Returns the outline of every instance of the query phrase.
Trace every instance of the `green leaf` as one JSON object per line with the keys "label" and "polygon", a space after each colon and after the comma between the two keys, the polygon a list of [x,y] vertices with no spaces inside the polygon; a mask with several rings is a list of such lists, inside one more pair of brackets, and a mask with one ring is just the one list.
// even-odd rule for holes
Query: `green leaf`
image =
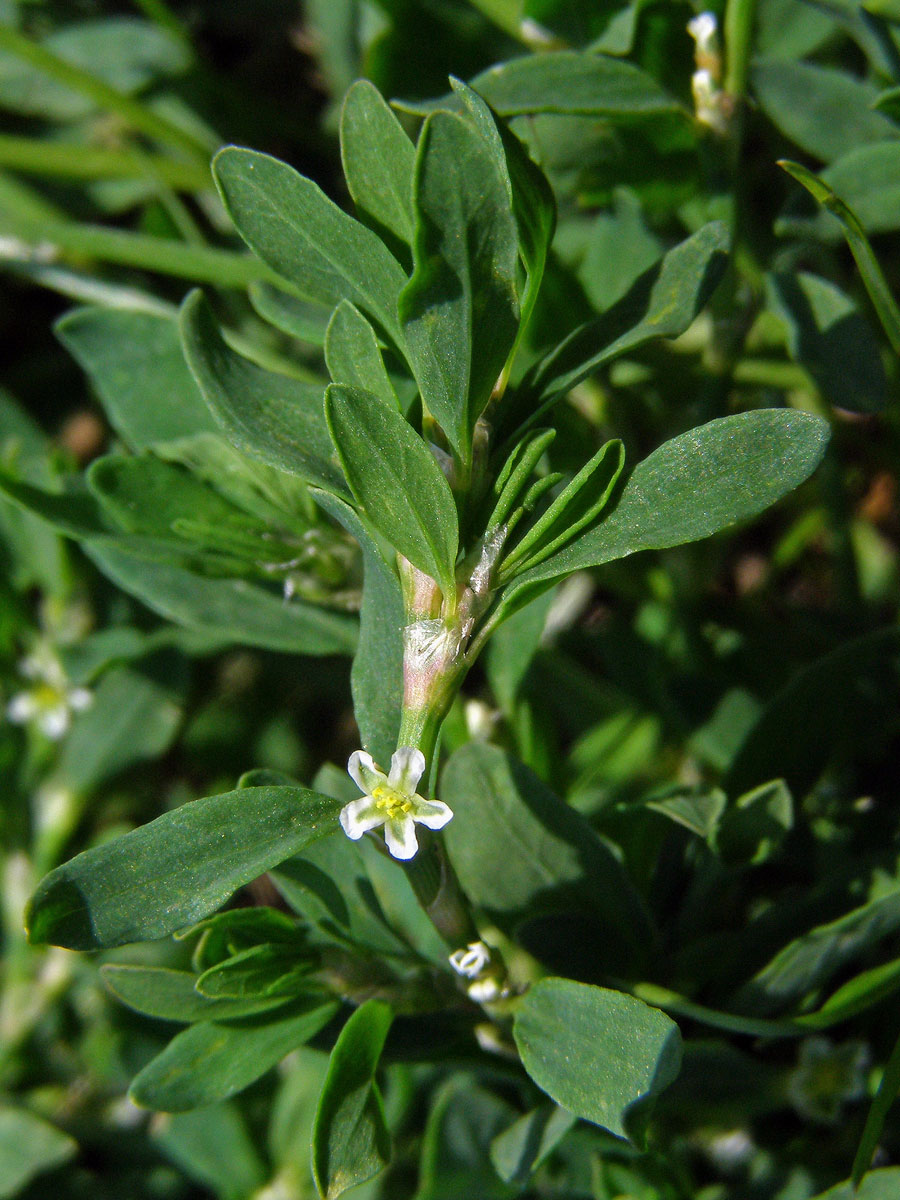
{"label": "green leaf", "polygon": [[813,1200],[895,1200],[900,1183],[900,1167],[887,1167],[867,1172],[859,1184],[852,1179],[816,1196]]}
{"label": "green leaf", "polygon": [[373,232],[336,207],[315,184],[275,158],[231,146],[220,152],[213,161],[213,173],[226,207],[242,238],[265,262],[295,286],[301,296],[332,308],[346,297],[385,331],[398,346],[403,343],[397,319],[397,302],[406,279],[403,269]]}
{"label": "green leaf", "polygon": [[451,758],[442,775],[440,795],[456,814],[444,831],[445,845],[466,895],[504,928],[525,936],[527,922],[541,922],[543,918],[575,913],[586,934],[599,937],[599,955],[608,971],[625,970],[649,951],[653,935],[645,909],[621,864],[580,814],[563,803],[527,768],[496,747],[472,743],[461,748]]}
{"label": "green leaf", "polygon": [[533,425],[553,402],[607,362],[657,337],[676,337],[685,331],[708,300],[724,271],[729,240],[727,229],[723,224],[713,221],[670,251],[652,268],[643,274],[626,295],[599,318],[578,328],[529,372],[518,391],[516,409],[517,417]]}
{"label": "green leaf", "polygon": [[101,571],[120,587],[166,618],[190,628],[228,638],[238,644],[247,644],[295,654],[352,654],[357,644],[356,622],[353,618],[295,599],[285,602],[283,596],[244,580],[204,578],[178,566],[149,561],[115,545],[90,541],[83,548]]}
{"label": "green leaf", "polygon": [[494,1091],[479,1085],[472,1075],[455,1072],[438,1091],[427,1118],[422,1144],[417,1200],[459,1200],[463,1195],[481,1200],[507,1200],[520,1194],[521,1189],[504,1182],[498,1176],[491,1160],[490,1150],[493,1141],[509,1124],[516,1111]]}
{"label": "green leaf", "polygon": [[858,1188],[864,1176],[870,1167],[878,1145],[888,1113],[900,1090],[900,1039],[898,1039],[883,1072],[876,1094],[867,1117],[854,1160],[851,1176],[854,1185]]}
{"label": "green leaf", "polygon": [[176,318],[120,309],[80,308],[65,314],[54,326],[57,336],[90,378],[113,428],[129,447],[137,452],[199,434],[217,432],[217,427],[185,363]]}
{"label": "green leaf", "polygon": [[499,114],[505,117],[538,113],[582,114],[627,121],[661,114],[683,111],[677,101],[662,90],[652,76],[630,63],[607,56],[569,51],[550,51],[520,57],[490,68],[470,81],[470,86],[482,95]]}
{"label": "green leaf", "polygon": [[810,63],[757,59],[751,70],[751,79],[755,95],[765,113],[783,133],[806,152],[823,161],[830,161],[864,144],[899,137],[900,133],[888,118],[871,108],[879,92],[875,85],[855,79],[846,71]]}
{"label": "green leaf", "polygon": [[713,836],[727,804],[727,795],[719,788],[683,790],[676,788],[673,794],[668,794],[646,801],[647,808],[659,813],[706,840]]}
{"label": "green leaf", "polygon": [[26,512],[41,518],[57,532],[75,539],[105,538],[111,535],[111,527],[104,517],[102,509],[95,498],[86,491],[51,492],[21,481],[0,470],[0,493]]}
{"label": "green leaf", "polygon": [[192,801],[123,836],[86,851],[49,874],[39,886],[29,904],[26,919],[32,943],[51,942],[74,949],[93,949],[162,937],[215,911],[240,887],[299,851],[303,846],[337,829],[338,804],[329,798],[299,787],[265,787],[240,790]]}
{"label": "green leaf", "polygon": [[572,1113],[556,1106],[545,1105],[523,1115],[509,1128],[494,1138],[491,1144],[491,1159],[498,1174],[505,1182],[526,1185],[530,1176],[556,1147],[575,1124],[577,1119]]}
{"label": "green leaf", "polygon": [[461,459],[470,460],[472,429],[489,398],[515,341],[519,314],[515,283],[518,249],[516,222],[510,209],[509,186],[484,138],[469,122],[450,112],[437,112],[428,119],[418,142],[415,179],[416,233],[414,247],[414,271],[399,304],[407,341],[407,355],[420,389],[424,405],[439,424]]}
{"label": "green leaf", "polygon": [[458,523],[455,504],[448,482],[427,446],[402,416],[384,405],[377,397],[363,390],[331,385],[326,394],[326,418],[346,476],[354,496],[371,525],[417,568],[438,581],[446,595],[454,591],[454,573],[458,544]]}
{"label": "green leaf", "polygon": [[[900,228],[900,141],[892,139],[861,146],[838,158],[817,176],[851,209],[868,235],[892,231]],[[792,205],[777,219],[775,227],[777,233],[811,235],[824,241],[838,241],[842,236],[841,222],[831,212],[819,210],[813,218],[797,213]]]}
{"label": "green leaf", "polygon": [[554,594],[548,591],[526,606],[499,627],[489,640],[485,656],[485,671],[496,701],[507,715],[513,713],[516,698],[538,649]]}
{"label": "green leaf", "polygon": [[124,531],[156,538],[172,538],[174,524],[184,517],[220,526],[229,524],[242,517],[245,525],[257,528],[241,511],[189,472],[149,454],[140,456],[108,455],[94,461],[86,474],[89,488],[111,521]]}
{"label": "green leaf", "polygon": [[329,490],[342,492],[343,480],[332,459],[332,449],[322,412],[322,388],[262,369],[229,348],[223,338],[208,302],[199,291],[190,294],[183,305],[180,322],[185,356],[198,385],[215,418],[235,446],[252,457]]}
{"label": "green leaf", "polygon": [[660,257],[663,248],[658,237],[648,228],[639,196],[630,188],[618,187],[614,190],[611,211],[594,217],[577,277],[593,306],[600,312],[604,312],[626,295],[645,270],[649,270]]}
{"label": "green leaf", "polygon": [[798,164],[782,159],[778,164],[807,189],[820,204],[840,221],[847,242],[879,318],[895,352],[900,355],[900,312],[861,225],[855,214],[822,179]]}
{"label": "green leaf", "polygon": [[59,1166],[77,1154],[78,1147],[73,1139],[53,1126],[24,1109],[5,1106],[0,1108],[0,1198],[6,1200],[15,1196],[36,1176]]}
{"label": "green leaf", "polygon": [[900,888],[895,882],[891,891],[860,906],[834,921],[814,927],[787,944],[739,990],[735,997],[735,1006],[766,1014],[780,1010],[822,986],[875,945],[895,933],[900,926]]}
{"label": "green leaf", "polygon": [[63,746],[54,777],[78,795],[88,795],[103,782],[139,762],[160,756],[171,743],[182,721],[184,696],[187,681],[183,661],[170,653],[160,653],[134,666],[114,668],[104,675],[94,692],[91,707],[77,718]]}
{"label": "green leaf", "polygon": [[[263,943],[297,946],[299,934],[296,921],[279,910],[261,905],[255,905],[248,908],[231,908],[208,917],[188,928],[178,931],[175,936],[180,940],[198,938],[192,958],[194,968],[201,972],[229,959],[234,955]],[[253,781],[248,784],[246,775],[239,782],[239,787],[270,786],[296,786],[293,781],[286,781],[275,773],[261,771],[249,773]]]}
{"label": "green leaf", "polygon": [[820,462],[829,436],[829,426],[820,418],[801,412],[774,409],[753,411],[715,420],[664,443],[634,469],[598,526],[513,582],[502,603],[508,612],[529,589],[562,575],[622,558],[640,550],[665,548],[698,540],[758,514],[803,482]]}
{"label": "green leaf", "polygon": [[862,972],[838,988],[816,1012],[800,1019],[817,1029],[824,1029],[852,1017],[900,990],[900,957]]}
{"label": "green leaf", "polygon": [[408,245],[412,244],[415,225],[412,197],[415,147],[376,88],[366,80],[358,80],[347,91],[342,109],[340,132],[342,161],[348,188],[360,216],[378,233],[387,230]]}
{"label": "green leaf", "polygon": [[167,1048],[140,1071],[132,1083],[128,1096],[138,1105],[167,1112],[183,1112],[227,1099],[249,1085],[284,1058],[290,1051],[307,1042],[328,1024],[338,1010],[337,1002],[322,1003],[319,998],[298,1002],[276,1016],[264,1015],[228,1024],[198,1023],[177,1034]]}
{"label": "green leaf", "polygon": [[256,312],[277,329],[313,346],[323,346],[327,327],[331,314],[331,308],[322,304],[303,299],[268,283],[256,283],[249,286],[249,298]]}
{"label": "green leaf", "polygon": [[[128,16],[116,16],[95,20],[69,22],[42,40],[41,47],[74,67],[91,74],[97,80],[127,95],[139,92],[152,82],[167,76],[183,73],[191,63],[190,50],[183,40],[147,21]],[[14,57],[5,49],[0,58],[0,105],[18,112],[64,122],[83,118],[96,109],[92,98],[50,76],[37,65]]]}
{"label": "green leaf", "polygon": [[358,540],[363,552],[363,586],[358,647],[351,670],[351,686],[355,719],[359,728],[362,746],[379,762],[387,763],[396,747],[403,697],[403,630],[405,619],[403,598],[396,572],[384,556],[369,529],[353,509],[338,498],[316,492],[316,501]]}
{"label": "green leaf", "polygon": [[390,1135],[386,1124],[382,1098],[374,1077],[393,1018],[392,1009],[378,1000],[368,1000],[348,1019],[332,1051],[328,1071],[319,1101],[312,1136],[312,1166],[317,1189],[323,1200],[334,1200],[349,1189],[377,1175],[390,1160]]}
{"label": "green leaf", "polygon": [[782,779],[763,784],[739,797],[733,805],[726,807],[711,834],[711,844],[726,862],[748,862],[755,865],[764,862],[775,853],[794,822],[794,807],[792,795]]}
{"label": "green leaf", "polygon": [[498,163],[502,176],[508,184],[517,229],[520,255],[526,270],[526,284],[522,294],[520,322],[516,343],[523,335],[537,297],[556,223],[556,206],[553,191],[544,173],[530,157],[526,148],[477,92],[451,77],[452,89],[461,99]]}
{"label": "green leaf", "polygon": [[[349,942],[370,953],[394,955],[403,953],[404,947],[390,928],[373,893],[361,855],[361,848],[353,843],[341,831],[331,837],[322,839],[282,864],[271,873],[272,881],[291,908],[314,926],[323,936],[344,946]],[[348,801],[359,794],[347,776],[349,787],[343,801]]]}
{"label": "green leaf", "polygon": [[518,573],[537,565],[571,542],[584,530],[595,524],[609,500],[624,466],[624,450],[621,441],[615,440],[606,443],[588,462],[555,498],[545,512],[526,532],[502,562],[501,576],[511,569]]}
{"label": "green leaf", "polygon": [[192,1112],[172,1115],[155,1121],[151,1134],[153,1144],[193,1180],[206,1188],[211,1188],[219,1200],[244,1200],[263,1188],[268,1178],[268,1173],[254,1144],[254,1138],[238,1106],[227,1102]]}
{"label": "green leaf", "polygon": [[770,276],[767,282],[769,305],[787,324],[788,348],[792,358],[808,370],[827,399],[839,407],[858,412],[877,412],[885,405],[887,391],[887,379],[881,362],[879,347],[870,327],[849,297],[833,284],[817,276],[803,272]]}
{"label": "green leaf", "polygon": [[663,1013],[624,993],[557,978],[545,978],[530,988],[515,1017],[514,1036],[526,1070],[545,1093],[576,1116],[593,1122],[619,1136],[641,1142],[653,1101],[677,1076],[681,1060],[681,1040],[677,1026]]}
{"label": "green leaf", "polygon": [[263,944],[244,950],[203,972],[196,982],[197,991],[211,999],[289,998],[310,990],[307,980],[311,967],[309,961],[302,956],[302,946]]}
{"label": "green leaf", "polygon": [[138,1012],[157,1019],[186,1023],[204,1022],[245,1017],[270,1010],[285,1004],[285,998],[252,997],[243,999],[210,999],[200,994],[195,988],[196,976],[188,972],[164,968],[114,964],[105,964],[101,969],[101,974],[108,988],[118,1000]]}
{"label": "green leaf", "polygon": [[400,404],[384,364],[374,331],[369,323],[355,307],[347,301],[342,301],[335,310],[328,327],[325,343],[325,358],[328,369],[334,383],[364,389],[374,394],[390,408],[400,411]]}
{"label": "green leaf", "polygon": [[806,795],[831,760],[842,761],[872,729],[890,721],[900,682],[900,630],[891,627],[853,638],[796,672],[763,710],[743,740],[722,783],[731,794],[744,792],[779,774],[796,796]]}

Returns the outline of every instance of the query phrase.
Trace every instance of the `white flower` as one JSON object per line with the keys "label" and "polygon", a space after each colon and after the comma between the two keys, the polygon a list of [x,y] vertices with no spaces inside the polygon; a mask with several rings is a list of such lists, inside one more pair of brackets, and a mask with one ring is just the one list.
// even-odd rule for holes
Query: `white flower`
{"label": "white flower", "polygon": [[449,961],[454,970],[460,975],[470,979],[477,979],[491,962],[491,952],[488,946],[482,941],[476,941],[468,944],[467,948],[454,951],[449,957]]}
{"label": "white flower", "polygon": [[45,736],[53,740],[60,740],[69,729],[73,713],[85,710],[92,702],[92,693],[85,687],[70,687],[59,661],[47,646],[39,646],[37,650],[20,662],[19,669],[22,675],[33,682],[33,686],[13,696],[6,707],[6,718],[16,724],[34,723]]}
{"label": "white flower", "polygon": [[454,814],[448,806],[440,801],[423,799],[415,790],[426,766],[424,755],[418,748],[399,747],[392,756],[390,771],[387,777],[366,751],[355,751],[348,762],[348,773],[366,795],[349,803],[341,810],[340,821],[345,833],[353,840],[359,840],[364,833],[381,825],[385,827],[385,840],[391,854],[397,859],[411,859],[419,849],[414,824],[419,823],[436,830],[447,824]]}
{"label": "white flower", "polygon": [[709,12],[703,12],[689,21],[687,25],[687,30],[696,43],[698,54],[715,54],[717,50],[717,37],[718,29],[716,16]]}

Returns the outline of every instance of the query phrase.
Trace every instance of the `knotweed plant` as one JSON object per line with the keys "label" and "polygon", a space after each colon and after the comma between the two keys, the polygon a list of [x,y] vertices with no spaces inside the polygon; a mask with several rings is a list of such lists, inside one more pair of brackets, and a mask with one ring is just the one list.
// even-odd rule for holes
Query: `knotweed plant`
{"label": "knotweed plant", "polygon": [[[641,1145],[654,1097],[676,1078],[681,1050],[675,1021],[633,993],[656,954],[660,936],[622,855],[517,758],[497,745],[472,740],[441,769],[441,731],[474,664],[497,631],[514,630],[525,659],[535,650],[552,590],[574,575],[644,551],[680,546],[754,517],[809,477],[824,453],[829,427],[817,416],[787,408],[756,408],[703,423],[633,459],[618,439],[584,445],[580,462],[555,452],[564,398],[612,360],[689,329],[725,272],[730,246],[725,225],[700,221],[600,315],[562,331],[548,352],[529,332],[541,304],[555,225],[554,193],[529,149],[496,110],[513,115],[527,76],[505,67],[399,119],[372,84],[357,82],[345,98],[339,134],[353,217],[284,162],[243,147],[222,149],[212,166],[223,206],[256,259],[252,304],[271,330],[322,343],[330,383],[234,336],[221,304],[194,290],[175,316],[164,306],[80,308],[60,322],[60,338],[91,376],[120,444],[60,493],[5,476],[5,494],[80,542],[105,575],[159,612],[194,629],[296,654],[353,654],[352,687],[359,742],[342,774],[323,771],[311,789],[270,771],[249,773],[235,790],[185,804],[52,870],[35,891],[26,916],[32,941],[91,951],[176,935],[193,945],[192,971],[119,964],[104,969],[111,991],[137,1011],[187,1026],[133,1080],[137,1104],[176,1114],[230,1098],[306,1041],[332,1049],[313,1128],[313,1172],[323,1197],[374,1177],[390,1160],[389,1122],[375,1078],[385,1043],[451,1021],[458,1042],[559,1104],[509,1134],[503,1178],[512,1179],[583,1119]],[[591,983],[564,977],[571,922],[591,939]],[[238,891],[268,871],[282,906],[223,907]],[[736,809],[734,844],[748,810],[777,820],[785,795],[771,787]],[[71,690],[60,698],[55,730],[85,698]],[[553,50],[542,62],[562,71],[572,56]],[[10,715],[25,720],[35,706],[16,697]]]}

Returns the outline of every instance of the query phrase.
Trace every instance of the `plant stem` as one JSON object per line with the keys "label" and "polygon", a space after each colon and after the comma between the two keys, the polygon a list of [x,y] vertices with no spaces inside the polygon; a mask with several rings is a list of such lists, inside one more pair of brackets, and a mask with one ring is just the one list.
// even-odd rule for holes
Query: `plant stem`
{"label": "plant stem", "polygon": [[28,63],[59,83],[89,98],[99,107],[116,114],[131,127],[152,138],[187,154],[196,160],[205,161],[212,147],[198,141],[196,137],[150,109],[139,101],[67,61],[9,26],[0,25],[0,48]]}
{"label": "plant stem", "polygon": [[0,134],[0,166],[44,176],[57,176],[76,179],[145,178],[151,168],[154,176],[176,190],[193,192],[213,189],[208,165],[145,153],[140,160],[132,153],[116,148],[44,140]]}
{"label": "plant stem", "polygon": [[284,281],[257,258],[214,247],[187,246],[182,242],[100,226],[65,222],[46,223],[33,219],[20,218],[0,223],[0,235],[12,235],[44,251],[47,256],[74,260],[93,259],[220,286],[244,288],[251,282],[264,280],[284,288]]}
{"label": "plant stem", "polygon": [[728,0],[724,20],[724,34],[726,53],[726,69],[724,81],[724,89],[736,101],[742,100],[745,94],[748,74],[756,7],[756,0]]}

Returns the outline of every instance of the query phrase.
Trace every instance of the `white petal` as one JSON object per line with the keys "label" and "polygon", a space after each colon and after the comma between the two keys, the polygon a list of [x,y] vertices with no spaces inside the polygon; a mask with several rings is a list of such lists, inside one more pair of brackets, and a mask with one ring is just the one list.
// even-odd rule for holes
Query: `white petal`
{"label": "white petal", "polygon": [[44,710],[37,718],[38,727],[47,737],[53,740],[58,740],[64,736],[70,726],[70,713],[65,704],[58,704],[51,708]]}
{"label": "white petal", "polygon": [[485,942],[477,941],[468,944],[466,948],[457,950],[449,956],[450,963],[458,973],[471,979],[475,979],[481,974],[491,961],[491,953]]}
{"label": "white petal", "polygon": [[440,801],[427,801],[420,798],[414,811],[414,820],[433,830],[441,829],[452,819],[453,813],[448,805]]}
{"label": "white petal", "polygon": [[77,712],[86,710],[93,703],[93,694],[89,689],[82,687],[77,687],[70,689],[67,695],[67,700],[71,709]]}
{"label": "white petal", "polygon": [[371,795],[377,785],[386,783],[386,777],[374,762],[370,754],[362,750],[357,750],[351,756],[348,763],[348,772],[361,791]]}
{"label": "white petal", "polygon": [[404,746],[398,748],[392,756],[390,771],[387,782],[393,787],[407,795],[413,795],[426,767],[426,762],[423,752],[417,748]]}
{"label": "white petal", "polygon": [[32,719],[37,713],[39,706],[34,696],[27,692],[21,692],[12,697],[7,706],[6,713],[8,719],[12,722],[18,724],[24,723]]}
{"label": "white petal", "polygon": [[414,819],[410,816],[406,816],[400,819],[388,821],[385,826],[385,839],[389,850],[392,856],[398,859],[410,859],[416,854],[418,847]]}
{"label": "white petal", "polygon": [[385,814],[376,808],[368,795],[345,805],[338,816],[342,827],[347,836],[354,840],[360,839],[364,833],[385,822]]}
{"label": "white petal", "polygon": [[467,993],[471,999],[477,1003],[491,1003],[503,998],[504,992],[497,980],[489,977],[482,980],[476,980],[467,989]]}

